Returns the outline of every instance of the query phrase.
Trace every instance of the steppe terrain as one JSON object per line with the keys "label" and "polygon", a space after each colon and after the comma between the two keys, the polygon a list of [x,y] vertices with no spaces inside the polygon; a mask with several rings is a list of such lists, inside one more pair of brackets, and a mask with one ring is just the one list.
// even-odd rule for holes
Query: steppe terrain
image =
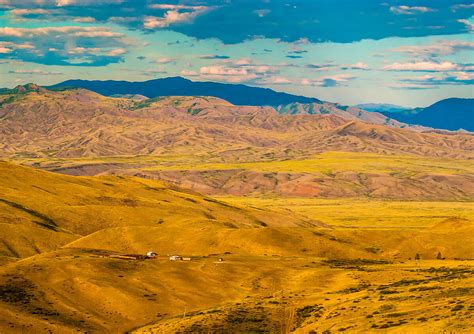
{"label": "steppe terrain", "polygon": [[[2,333],[258,333],[469,333],[473,327],[474,295],[474,135],[413,127],[393,122],[378,124],[337,115],[290,112],[281,115],[271,107],[239,107],[212,97],[173,97],[144,100],[105,97],[82,89],[51,91],[32,85],[27,90],[0,95],[0,235],[0,328]],[[170,254],[192,259],[188,261],[169,261]],[[144,258],[147,251],[156,251],[159,256]],[[307,111],[314,107],[297,106]]]}

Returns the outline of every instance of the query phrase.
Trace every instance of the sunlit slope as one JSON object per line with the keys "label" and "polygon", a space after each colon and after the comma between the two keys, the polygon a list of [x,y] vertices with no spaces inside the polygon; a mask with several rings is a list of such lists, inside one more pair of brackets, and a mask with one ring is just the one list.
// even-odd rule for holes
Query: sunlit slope
{"label": "sunlit slope", "polygon": [[[456,332],[467,333],[470,326],[469,311],[473,307],[472,290],[472,261],[425,260],[418,265],[413,261],[393,264],[367,260],[326,261],[309,256],[289,257],[220,255],[196,258],[189,262],[171,262],[164,258],[141,261],[128,261],[103,257],[107,252],[76,249],[65,249],[29,258],[7,267],[0,273],[0,290],[7,292],[2,295],[0,311],[0,325],[4,333],[32,332],[37,333],[69,333],[78,329],[94,333],[123,332],[149,325],[143,332],[162,333],[181,331],[194,332],[205,331],[246,332],[260,328],[273,328],[279,332],[298,330],[303,333],[313,330],[350,327],[359,332],[368,332],[391,327],[399,333],[405,333],[404,329],[417,328],[435,332],[457,328]],[[224,262],[220,263],[217,257],[224,257]],[[309,313],[301,311],[306,307]]]}
{"label": "sunlit slope", "polygon": [[264,211],[242,209],[169,186],[162,182],[143,179],[122,177],[103,177],[97,178],[64,176],[4,162],[0,162],[0,217],[2,242],[1,255],[19,258],[54,249],[81,237],[104,229],[137,226],[153,228],[163,226],[184,228],[200,228],[204,226],[227,228],[260,227],[275,224],[291,225],[302,223],[298,218],[290,218]]}

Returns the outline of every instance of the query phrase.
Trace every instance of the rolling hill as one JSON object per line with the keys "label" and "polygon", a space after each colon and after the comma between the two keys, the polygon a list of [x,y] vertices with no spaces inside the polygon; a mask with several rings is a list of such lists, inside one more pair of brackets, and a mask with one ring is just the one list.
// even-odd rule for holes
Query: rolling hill
{"label": "rolling hill", "polygon": [[0,116],[3,126],[0,135],[0,146],[3,155],[66,157],[127,155],[143,155],[190,151],[199,152],[219,151],[225,155],[224,151],[231,155],[242,150],[270,150],[282,158],[294,155],[302,156],[327,151],[347,151],[397,154],[412,154],[428,156],[472,158],[473,137],[469,135],[421,132],[352,120],[331,114],[319,115],[283,115],[269,107],[236,106],[226,101],[212,97],[169,97],[135,101],[125,98],[110,98],[82,89],[67,90],[59,92],[42,89],[18,93],[0,95]]}
{"label": "rolling hill", "polygon": [[382,116],[352,108],[341,110],[330,104],[282,106],[279,112],[270,107],[236,106],[224,100],[212,97],[168,97],[143,100],[105,97],[83,89],[52,91],[32,85],[18,92],[0,95],[0,119],[3,125],[0,134],[0,148],[3,157],[64,174],[79,175],[113,174],[165,180],[210,195],[248,195],[271,194],[282,196],[325,197],[366,197],[408,199],[467,199],[472,197],[473,181],[469,162],[473,157],[474,137],[468,134],[423,132],[419,129],[398,128],[399,124],[389,122],[392,126],[361,122],[352,115],[373,116],[372,121],[386,123],[387,119]]}
{"label": "rolling hill", "polygon": [[[345,328],[366,332],[378,328],[422,329],[428,331],[452,330],[454,321],[457,332],[469,332],[468,310],[471,304],[472,272],[468,258],[472,252],[472,207],[467,203],[457,203],[458,208],[450,214],[443,210],[446,203],[400,203],[369,221],[365,218],[374,214],[367,201],[346,203],[350,213],[337,213],[343,226],[333,226],[320,221],[334,218],[334,211],[319,209],[328,205],[339,207],[345,202],[311,202],[315,209],[294,199],[277,202],[267,199],[265,204],[254,201],[205,197],[158,181],[118,176],[78,177],[60,175],[0,161],[0,219],[2,236],[0,278],[0,327],[3,333],[31,332],[36,333],[85,331],[95,333],[125,332],[226,331],[245,332],[264,327],[282,331],[309,331],[318,329]],[[396,214],[397,227],[384,226],[385,214]],[[175,254],[191,257],[191,261],[170,262],[166,256]],[[144,259],[142,254],[153,249],[159,254],[156,258]],[[342,322],[348,315],[359,320],[351,325]],[[418,252],[424,260],[416,263],[411,259]],[[464,218],[445,216],[464,212]],[[440,251],[447,260],[435,260]],[[441,217],[432,214],[444,211]],[[421,225],[418,217],[425,217]]]}

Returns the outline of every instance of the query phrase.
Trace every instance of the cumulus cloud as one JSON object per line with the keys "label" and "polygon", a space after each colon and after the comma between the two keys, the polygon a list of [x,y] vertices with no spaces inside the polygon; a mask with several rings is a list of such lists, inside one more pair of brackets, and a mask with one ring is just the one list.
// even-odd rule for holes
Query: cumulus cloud
{"label": "cumulus cloud", "polygon": [[257,84],[266,85],[286,85],[294,83],[289,78],[280,76],[271,76],[269,77],[265,77],[260,79],[256,81]]}
{"label": "cumulus cloud", "polygon": [[191,77],[198,76],[199,74],[198,72],[190,70],[182,70],[180,73],[180,75],[187,77]]}
{"label": "cumulus cloud", "polygon": [[460,51],[470,51],[474,50],[474,42],[469,41],[451,40],[440,40],[436,44],[428,45],[415,45],[403,46],[388,50],[389,51],[408,54],[408,55],[418,57],[434,57],[450,55],[454,54]]}
{"label": "cumulus cloud", "polygon": [[[146,31],[162,29],[170,29],[197,38],[217,38],[228,44],[238,43],[257,36],[289,42],[310,43],[323,41],[350,42],[366,39],[380,39],[396,35],[400,37],[457,34],[465,31],[465,26],[470,27],[468,17],[470,5],[454,5],[446,1],[432,1],[428,7],[412,5],[407,1],[406,5],[381,6],[378,1],[345,1],[343,7],[336,1],[265,1],[263,6],[262,1],[196,0],[153,1],[149,0],[0,0],[0,9],[8,11],[19,10],[25,10],[10,14],[19,18],[42,21],[72,21],[84,23],[114,23],[122,25],[132,30],[141,29]],[[414,14],[429,13],[429,22],[422,22],[414,29],[403,29],[411,24]],[[393,13],[399,14],[397,20],[393,20]],[[451,24],[457,21],[464,24]],[[317,20],[314,13],[319,13]],[[377,15],[366,15],[373,12]],[[422,15],[415,17],[422,19]],[[392,0],[388,3],[396,3]]]}
{"label": "cumulus cloud", "polygon": [[195,18],[211,10],[214,7],[202,6],[179,5],[163,4],[156,4],[148,6],[153,9],[159,9],[166,10],[163,16],[160,17],[156,16],[145,16],[143,23],[143,28],[148,29],[165,28],[171,25],[181,23],[188,23],[192,22]]}
{"label": "cumulus cloud", "polygon": [[459,19],[458,22],[463,24],[468,31],[474,31],[474,23],[473,25],[472,20],[464,19]]}
{"label": "cumulus cloud", "polygon": [[0,53],[1,57],[39,63],[47,65],[68,65],[101,66],[122,61],[123,57],[127,52],[127,48],[129,42],[124,35],[115,32],[107,28],[101,27],[66,26],[58,27],[28,28],[24,28],[8,27],[0,28],[0,44],[3,49],[8,49],[12,51]]}
{"label": "cumulus cloud", "polygon": [[474,3],[472,4],[456,4],[452,6],[451,5],[451,9],[455,11],[457,10],[470,9],[474,9]]}
{"label": "cumulus cloud", "polygon": [[303,85],[310,86],[329,87],[346,86],[348,82],[356,79],[357,77],[352,75],[346,74],[339,74],[332,76],[325,76],[317,78],[308,78],[302,79],[301,84]]}
{"label": "cumulus cloud", "polygon": [[57,7],[78,6],[100,6],[112,4],[121,4],[126,0],[0,0],[0,6],[9,7],[16,7],[20,6],[22,7],[45,6],[53,6]]}
{"label": "cumulus cloud", "polygon": [[34,47],[33,45],[28,43],[20,44],[15,43],[11,42],[4,42],[0,41],[0,54],[6,54],[14,52],[16,50],[34,49]]}
{"label": "cumulus cloud", "polygon": [[420,62],[416,62],[398,63],[398,62],[386,65],[382,68],[385,70],[394,71],[411,71],[430,72],[434,72],[451,71],[459,69],[459,65],[448,61],[440,62],[422,61],[418,61]]}
{"label": "cumulus cloud", "polygon": [[234,83],[253,83],[257,84],[262,83],[270,77],[278,73],[278,70],[276,66],[271,66],[263,64],[255,63],[251,60],[247,58],[242,58],[237,60],[224,59],[219,62],[205,66],[200,67],[198,71],[192,70],[183,70],[180,75],[198,77],[207,80],[211,80]]}
{"label": "cumulus cloud", "polygon": [[390,7],[390,11],[396,14],[407,15],[412,15],[420,13],[434,12],[436,10],[427,7],[421,6],[411,6],[401,5],[399,6],[392,6]]}
{"label": "cumulus cloud", "polygon": [[176,63],[177,59],[176,58],[168,57],[162,57],[160,58],[151,60],[150,63],[159,64],[165,64]]}
{"label": "cumulus cloud", "polygon": [[391,88],[400,89],[433,89],[443,85],[470,85],[474,84],[474,73],[460,71],[460,72],[443,73],[435,75],[425,75],[413,77],[402,78],[399,83],[390,86]]}
{"label": "cumulus cloud", "polygon": [[358,62],[354,64],[345,65],[341,65],[340,68],[343,70],[369,70],[369,66],[366,63],[362,62]]}
{"label": "cumulus cloud", "polygon": [[345,70],[368,70],[370,69],[369,65],[363,62],[359,61],[359,62],[352,64],[337,64],[333,62],[318,63],[305,65],[306,68],[311,69],[316,71]]}

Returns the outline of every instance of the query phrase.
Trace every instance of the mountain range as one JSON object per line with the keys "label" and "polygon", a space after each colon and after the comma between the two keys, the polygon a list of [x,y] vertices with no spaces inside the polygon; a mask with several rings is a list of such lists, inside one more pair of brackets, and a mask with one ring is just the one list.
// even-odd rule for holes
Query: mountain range
{"label": "mountain range", "polygon": [[[49,90],[35,85],[20,86],[8,94],[0,95],[0,119],[2,123],[0,134],[0,152],[4,158],[19,159],[52,171],[75,175],[94,175],[108,173],[165,180],[207,194],[224,194],[247,195],[256,192],[293,196],[349,197],[369,195],[374,197],[409,198],[464,198],[470,194],[471,177],[466,169],[460,168],[474,157],[474,136],[468,134],[443,132],[405,126],[395,121],[388,121],[384,116],[354,108],[339,108],[334,104],[289,104],[278,108],[257,106],[237,106],[219,98],[186,96],[139,99],[106,97],[84,89]],[[363,173],[355,174],[341,166],[355,164],[367,164]],[[445,162],[455,158],[460,169],[446,174]],[[336,151],[346,153],[328,158],[322,154]],[[381,161],[396,165],[388,169],[378,167]],[[380,124],[363,119],[370,116]],[[407,155],[418,157],[413,162]],[[332,161],[341,161],[334,165]]]}
{"label": "mountain range", "polygon": [[[210,82],[196,82],[180,77],[169,77],[171,78],[156,79],[143,82],[109,81],[69,80],[48,87],[54,89],[61,89],[65,87],[74,87],[87,89],[105,96],[115,96],[130,97],[136,95],[140,100],[145,97],[152,98],[167,96],[211,96],[223,99],[235,105],[262,106],[271,106],[288,113],[288,108],[282,106],[294,103],[315,105],[328,103],[315,98],[294,95],[276,91],[266,88],[251,87],[251,86]],[[389,104],[363,104],[352,107],[361,110],[376,112],[385,116],[385,123],[393,123],[397,122],[454,131],[461,129],[474,132],[474,99],[463,99],[451,98],[436,103],[426,108],[417,108],[413,109]],[[332,104],[344,110],[350,107],[337,104]],[[380,121],[381,118],[379,114],[376,118]],[[366,119],[373,118],[366,115]]]}
{"label": "mountain range", "polygon": [[293,95],[264,88],[252,87],[239,84],[227,84],[211,82],[196,82],[180,77],[168,77],[170,78],[157,79],[141,82],[117,81],[110,80],[106,81],[72,80],[65,81],[52,86],[49,88],[72,87],[84,88],[106,96],[121,94],[137,94],[152,98],[163,96],[214,96],[225,100],[237,105],[268,106],[275,106],[295,102],[306,103],[319,102],[319,99]]}

